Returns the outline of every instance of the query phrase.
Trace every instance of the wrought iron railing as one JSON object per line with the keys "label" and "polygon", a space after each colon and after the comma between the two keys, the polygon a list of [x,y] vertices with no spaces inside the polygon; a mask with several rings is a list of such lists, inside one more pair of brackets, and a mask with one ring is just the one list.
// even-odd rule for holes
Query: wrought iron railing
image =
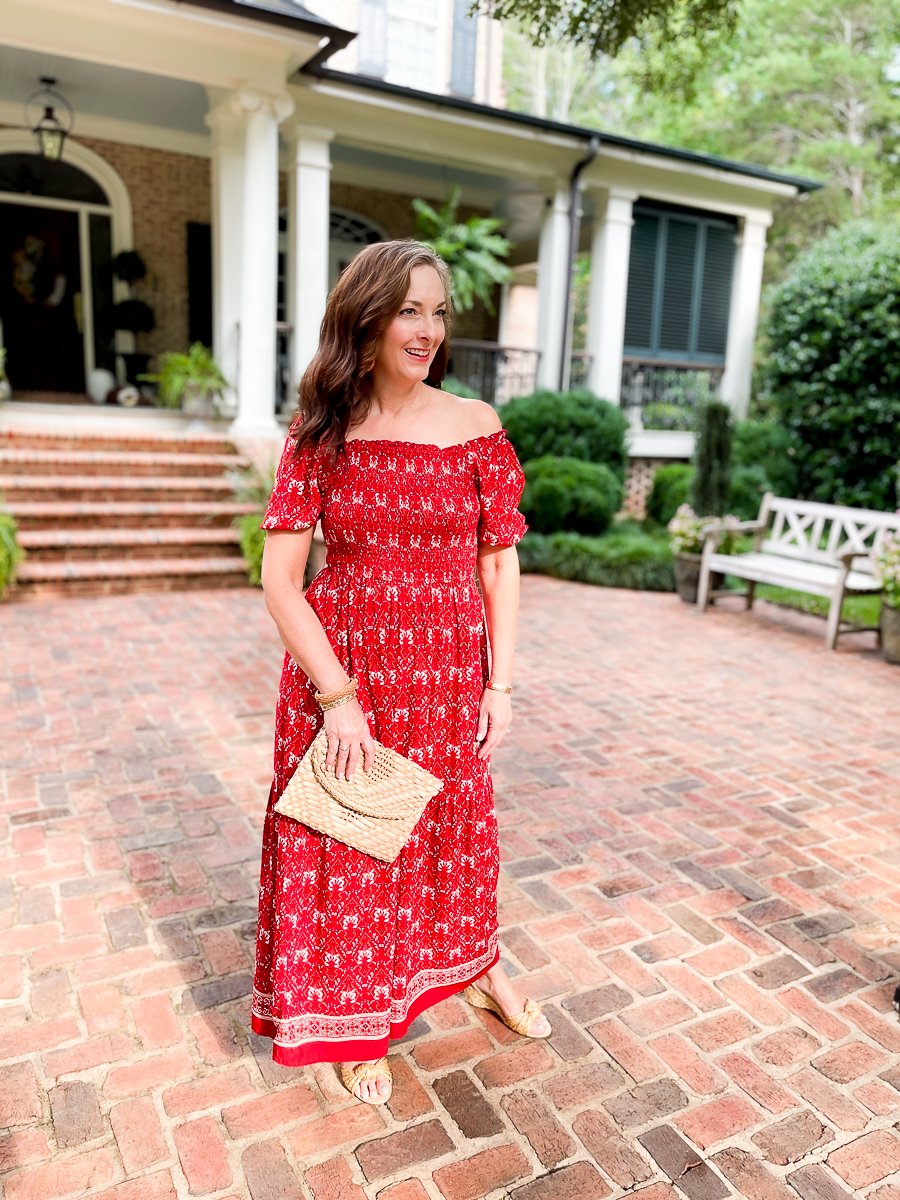
{"label": "wrought iron railing", "polygon": [[592,355],[582,350],[572,350],[570,358],[570,376],[569,385],[570,391],[586,387],[588,380],[592,359]]}
{"label": "wrought iron railing", "polygon": [[291,341],[293,333],[293,324],[279,320],[276,324],[276,412],[292,414],[296,408],[297,398],[294,390],[291,386]]}
{"label": "wrought iron railing", "polygon": [[495,405],[503,404],[514,396],[527,395],[534,391],[540,354],[537,350],[505,347],[493,342],[462,339],[454,339],[451,344],[448,373],[462,381],[488,403]]}
{"label": "wrought iron railing", "polygon": [[695,426],[695,413],[698,405],[716,397],[725,365],[639,359],[627,355],[623,361],[621,404],[628,414],[632,426],[636,428],[666,430],[693,430]]}

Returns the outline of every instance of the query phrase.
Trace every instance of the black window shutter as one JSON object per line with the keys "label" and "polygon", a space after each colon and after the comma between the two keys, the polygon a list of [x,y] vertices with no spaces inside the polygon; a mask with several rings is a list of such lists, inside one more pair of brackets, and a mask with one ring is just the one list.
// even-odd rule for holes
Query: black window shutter
{"label": "black window shutter", "polygon": [[735,249],[734,234],[732,230],[710,225],[707,229],[701,301],[697,342],[697,352],[703,354],[724,355],[726,350],[731,288]]}
{"label": "black window shutter", "polygon": [[453,15],[452,59],[450,89],[452,93],[461,97],[472,99],[475,94],[476,61],[478,16],[470,14],[470,0],[454,0]]}
{"label": "black window shutter", "polygon": [[187,227],[188,294],[189,342],[199,342],[211,348],[213,339],[212,320],[212,276],[211,227],[207,224],[188,222]]}
{"label": "black window shutter", "polygon": [[690,349],[690,335],[698,229],[697,223],[670,218],[668,222],[659,341],[659,351],[687,353]]}
{"label": "black window shutter", "polygon": [[359,0],[359,28],[357,40],[359,61],[358,69],[360,74],[382,79],[387,71],[387,0]]}
{"label": "black window shutter", "polygon": [[628,277],[624,342],[626,347],[638,350],[649,350],[652,345],[652,333],[657,251],[659,236],[660,220],[656,216],[635,215],[632,229]]}

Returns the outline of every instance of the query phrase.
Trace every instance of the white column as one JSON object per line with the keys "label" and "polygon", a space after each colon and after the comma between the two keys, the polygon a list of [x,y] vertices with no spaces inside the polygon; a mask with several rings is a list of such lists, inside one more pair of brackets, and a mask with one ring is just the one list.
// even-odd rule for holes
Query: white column
{"label": "white column", "polygon": [[243,87],[231,98],[235,112],[245,114],[244,168],[238,380],[238,412],[230,431],[236,436],[252,438],[278,436],[281,432],[275,417],[278,222],[278,124],[293,112],[293,100],[285,93],[267,93],[255,88]]}
{"label": "white column", "polygon": [[236,113],[227,99],[210,110],[205,121],[212,131],[211,183],[212,188],[212,263],[213,309],[213,347],[215,356],[231,387],[229,400],[235,404],[238,375],[238,335],[240,322],[245,134],[243,117]]}
{"label": "white column", "polygon": [[606,193],[594,192],[595,213],[591,253],[591,273],[586,348],[591,357],[588,386],[599,397],[618,405],[620,400],[628,276],[633,208],[637,193],[611,189]]}
{"label": "white column", "polygon": [[568,279],[569,231],[569,187],[560,185],[547,207],[540,234],[538,262],[538,347],[540,354],[536,386],[553,390],[558,388],[561,357],[565,338],[565,296]]}
{"label": "white column", "polygon": [[762,284],[764,255],[766,247],[766,231],[772,220],[771,213],[760,212],[744,218],[743,226],[736,240],[736,251],[730,303],[725,368],[719,390],[720,398],[729,404],[736,417],[746,417],[749,404],[757,323]]}
{"label": "white column", "polygon": [[291,379],[294,390],[318,347],[321,320],[324,314],[329,284],[330,191],[330,143],[334,136],[332,131],[298,125],[286,131],[292,151],[288,180],[288,246],[288,310],[293,329],[291,344]]}

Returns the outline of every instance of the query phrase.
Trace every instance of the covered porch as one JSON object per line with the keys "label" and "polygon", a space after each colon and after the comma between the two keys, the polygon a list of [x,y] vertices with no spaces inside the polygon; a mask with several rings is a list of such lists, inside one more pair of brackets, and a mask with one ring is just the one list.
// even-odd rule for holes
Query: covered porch
{"label": "covered porch", "polygon": [[[77,233],[78,290],[71,310],[75,363],[73,395],[104,353],[98,326],[102,305],[136,296],[151,301],[157,318],[154,332],[116,331],[112,348],[121,374],[122,355],[186,348],[189,339],[210,342],[229,382],[232,436],[254,439],[280,436],[301,375],[314,352],[328,292],[342,266],[364,245],[381,238],[415,236],[411,198],[440,202],[459,184],[465,210],[503,216],[513,243],[513,279],[498,298],[500,314],[464,313],[455,320],[453,371],[496,403],[537,386],[557,389],[580,383],[631,410],[636,455],[645,425],[653,426],[653,444],[683,454],[684,432],[644,414],[701,377],[740,414],[747,408],[766,233],[773,204],[807,186],[768,171],[568,126],[330,70],[320,62],[352,36],[291,3],[267,10],[221,0],[137,8],[92,0],[49,20],[50,0],[28,4],[2,0],[4,65],[0,112],[0,205],[69,214]],[[29,192],[20,168],[35,144],[21,124],[21,100],[41,74],[54,76],[75,107],[76,125],[64,148],[63,164],[97,190],[87,199],[60,184]],[[134,248],[147,260],[147,280],[104,284],[104,259]],[[590,285],[579,340],[570,296],[571,261],[580,254],[590,258]],[[17,347],[7,341],[14,389]]]}

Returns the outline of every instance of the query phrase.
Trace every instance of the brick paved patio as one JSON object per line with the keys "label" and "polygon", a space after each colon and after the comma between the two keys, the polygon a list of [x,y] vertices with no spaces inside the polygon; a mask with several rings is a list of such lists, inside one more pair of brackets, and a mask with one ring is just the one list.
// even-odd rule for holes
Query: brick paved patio
{"label": "brick paved patio", "polygon": [[759,614],[717,610],[703,619],[673,596],[606,591],[532,577],[524,581],[517,722],[495,765],[504,867],[500,894],[505,960],[549,1010],[556,1033],[549,1044],[525,1042],[453,998],[425,1014],[397,1050],[390,1112],[353,1103],[328,1065],[292,1072],[276,1066],[247,1030],[258,830],[270,774],[272,706],[281,654],[258,593],[245,591],[134,596],[2,607],[0,633],[4,858],[0,866],[0,1122],[13,1128],[0,1142],[6,1200],[165,1200],[192,1195],[225,1200],[483,1200],[586,1200],[637,1195],[642,1200],[710,1200],[735,1194],[757,1200],[900,1200],[900,1025],[890,1006],[900,960],[900,826],[900,669],[884,665],[866,634],[846,641],[836,655],[821,650],[821,623],[760,605]]}

